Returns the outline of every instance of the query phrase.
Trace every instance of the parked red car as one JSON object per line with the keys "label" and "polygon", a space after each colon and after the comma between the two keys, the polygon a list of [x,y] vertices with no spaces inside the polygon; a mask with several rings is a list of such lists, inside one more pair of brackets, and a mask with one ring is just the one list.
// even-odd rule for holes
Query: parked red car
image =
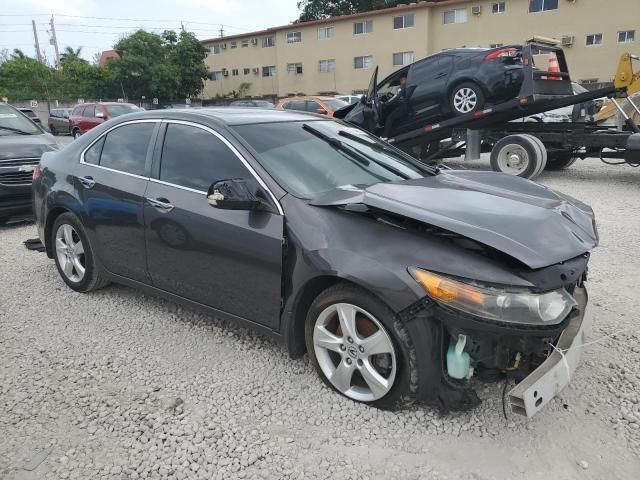
{"label": "parked red car", "polygon": [[69,126],[72,137],[77,138],[84,133],[111,118],[130,113],[142,110],[135,105],[129,103],[111,102],[99,102],[97,103],[85,103],[77,105],[73,110],[69,119]]}

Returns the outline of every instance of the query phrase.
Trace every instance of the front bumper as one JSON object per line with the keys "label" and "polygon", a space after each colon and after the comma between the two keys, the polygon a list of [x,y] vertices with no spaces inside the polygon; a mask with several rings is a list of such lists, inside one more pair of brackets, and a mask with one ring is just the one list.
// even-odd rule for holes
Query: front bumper
{"label": "front bumper", "polygon": [[577,312],[570,320],[566,328],[560,336],[553,351],[545,361],[514,388],[509,393],[509,402],[513,412],[530,417],[542,409],[545,405],[568,385],[579,363],[586,337],[590,333],[593,320],[587,307],[589,297],[585,287],[576,287],[572,295],[578,303]]}

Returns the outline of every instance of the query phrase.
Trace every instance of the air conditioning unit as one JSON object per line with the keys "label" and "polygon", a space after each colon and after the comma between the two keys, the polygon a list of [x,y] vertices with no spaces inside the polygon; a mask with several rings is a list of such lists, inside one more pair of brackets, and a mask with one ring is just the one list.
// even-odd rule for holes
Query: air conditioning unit
{"label": "air conditioning unit", "polygon": [[566,36],[562,36],[561,42],[562,46],[570,46],[574,45],[575,41],[575,36],[571,36],[567,35]]}
{"label": "air conditioning unit", "polygon": [[220,45],[221,49],[227,49],[227,43],[223,43]]}
{"label": "air conditioning unit", "polygon": [[482,6],[480,5],[475,5],[477,6],[472,6],[471,11],[473,15],[481,15],[482,11]]}
{"label": "air conditioning unit", "polygon": [[252,70],[255,75],[259,74],[260,70],[260,68],[258,67],[254,67]]}
{"label": "air conditioning unit", "polygon": [[222,73],[224,77],[228,77],[229,73],[227,69],[222,69]]}
{"label": "air conditioning unit", "polygon": [[252,38],[251,40],[251,44],[255,46],[256,45],[258,44],[258,39],[256,38]]}

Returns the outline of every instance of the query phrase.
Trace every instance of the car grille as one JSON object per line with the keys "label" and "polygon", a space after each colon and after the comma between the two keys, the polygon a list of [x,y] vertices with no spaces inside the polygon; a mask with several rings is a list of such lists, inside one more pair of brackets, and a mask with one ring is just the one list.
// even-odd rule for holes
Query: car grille
{"label": "car grille", "polygon": [[[14,186],[21,185],[28,185],[32,183],[32,171],[15,171],[24,166],[37,166],[39,162],[39,158],[21,158],[19,159],[15,159],[0,161],[0,185]],[[5,170],[10,169],[10,172]]]}

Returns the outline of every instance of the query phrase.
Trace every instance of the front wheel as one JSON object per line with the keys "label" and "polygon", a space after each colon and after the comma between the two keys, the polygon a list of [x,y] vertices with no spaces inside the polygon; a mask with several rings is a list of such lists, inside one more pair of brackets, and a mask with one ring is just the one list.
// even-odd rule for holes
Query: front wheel
{"label": "front wheel", "polygon": [[49,129],[51,133],[53,136],[57,136],[58,134],[58,133],[53,125],[49,125]]}
{"label": "front wheel", "polygon": [[450,105],[452,112],[456,115],[461,115],[471,113],[480,110],[484,107],[485,99],[481,88],[474,83],[466,82],[455,87],[452,92],[450,98]]}
{"label": "front wheel", "polygon": [[79,138],[81,135],[81,133],[79,129],[74,129],[72,133],[72,137],[75,139]]}
{"label": "front wheel", "polygon": [[408,347],[396,337],[394,322],[394,314],[388,307],[373,295],[357,287],[347,284],[338,284],[321,293],[312,304],[308,312],[305,333],[305,340],[310,360],[319,375],[328,386],[350,399],[384,409],[395,409],[409,404],[413,401],[411,384],[410,363]]}

